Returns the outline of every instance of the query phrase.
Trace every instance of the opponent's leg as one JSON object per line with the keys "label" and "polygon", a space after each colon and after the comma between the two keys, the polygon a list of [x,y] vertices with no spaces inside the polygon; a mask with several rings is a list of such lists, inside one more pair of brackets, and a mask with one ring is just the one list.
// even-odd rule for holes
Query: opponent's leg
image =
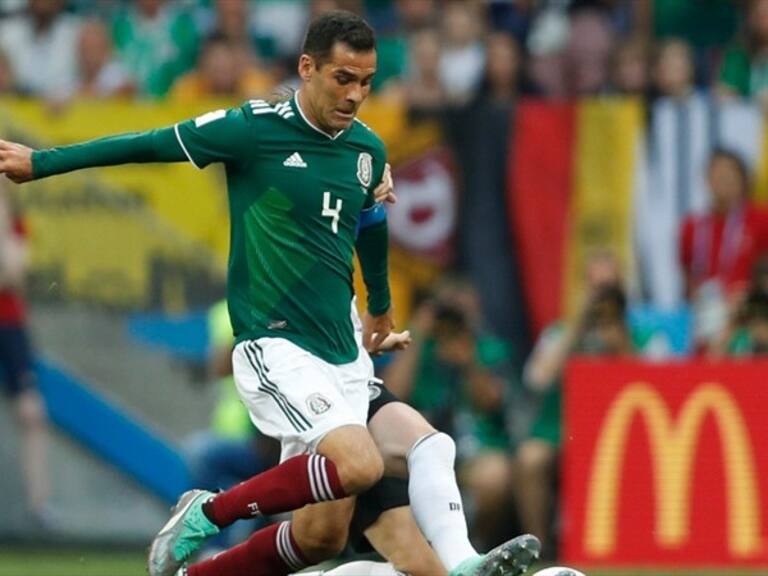
{"label": "opponent's leg", "polygon": [[455,447],[453,440],[445,434],[437,432],[416,410],[401,402],[391,402],[380,408],[369,422],[369,429],[382,453],[388,473],[399,473],[408,472],[408,487],[411,509],[419,527],[438,555],[446,568],[450,571],[466,558],[479,556],[470,543],[461,496],[454,471]]}
{"label": "opponent's leg", "polygon": [[535,537],[526,535],[512,540],[482,556],[478,554],[469,542],[467,524],[454,469],[455,445],[450,437],[433,429],[419,412],[401,402],[390,402],[380,408],[369,422],[369,428],[383,455],[386,465],[393,465],[395,472],[402,471],[402,462],[406,462],[409,475],[409,497],[414,516],[419,527],[437,553],[444,566],[449,570],[451,576],[509,576],[523,573],[538,556],[540,545]]}

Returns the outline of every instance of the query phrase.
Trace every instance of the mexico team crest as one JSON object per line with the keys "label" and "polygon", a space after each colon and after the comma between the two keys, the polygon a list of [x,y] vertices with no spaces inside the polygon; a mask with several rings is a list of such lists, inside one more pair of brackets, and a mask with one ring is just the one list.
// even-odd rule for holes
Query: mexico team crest
{"label": "mexico team crest", "polygon": [[367,188],[370,186],[372,179],[372,156],[368,153],[363,152],[359,154],[357,165],[357,176],[359,181],[363,187]]}
{"label": "mexico team crest", "polygon": [[329,410],[332,406],[331,402],[325,397],[318,393],[314,393],[307,398],[306,402],[309,409],[312,413],[319,416],[323,414]]}

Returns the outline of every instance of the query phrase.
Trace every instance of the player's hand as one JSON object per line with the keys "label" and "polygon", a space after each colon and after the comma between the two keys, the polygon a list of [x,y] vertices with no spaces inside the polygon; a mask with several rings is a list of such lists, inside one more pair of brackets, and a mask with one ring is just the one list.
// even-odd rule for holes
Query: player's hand
{"label": "player's hand", "polygon": [[386,202],[394,205],[397,201],[397,197],[394,192],[394,187],[390,164],[387,162],[382,178],[382,180],[374,190],[374,200],[377,202]]}
{"label": "player's hand", "polygon": [[0,140],[0,174],[3,174],[15,183],[21,183],[33,180],[32,163],[31,159],[33,150],[30,148],[16,143]]}
{"label": "player's hand", "polygon": [[385,338],[377,349],[373,353],[378,354],[393,351],[404,350],[408,348],[412,341],[410,333],[408,330],[401,332],[392,332]]}
{"label": "player's hand", "polygon": [[377,316],[372,316],[366,313],[363,319],[363,344],[366,350],[370,353],[375,353],[390,334],[394,326],[391,309],[381,315]]}

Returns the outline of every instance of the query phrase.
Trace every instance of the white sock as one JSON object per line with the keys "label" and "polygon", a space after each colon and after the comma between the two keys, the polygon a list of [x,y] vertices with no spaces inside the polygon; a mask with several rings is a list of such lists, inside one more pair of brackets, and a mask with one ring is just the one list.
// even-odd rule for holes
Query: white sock
{"label": "white sock", "polygon": [[445,433],[434,433],[423,437],[416,442],[408,453],[409,485],[410,505],[418,526],[435,551],[447,570],[451,571],[464,560],[479,555],[469,541],[467,525],[460,493],[457,483],[454,468],[456,449],[454,441]]}

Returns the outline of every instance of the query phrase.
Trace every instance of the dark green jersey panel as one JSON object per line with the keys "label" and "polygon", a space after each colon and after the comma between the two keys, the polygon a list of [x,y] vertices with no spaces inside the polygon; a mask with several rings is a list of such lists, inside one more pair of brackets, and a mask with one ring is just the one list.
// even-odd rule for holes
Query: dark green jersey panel
{"label": "dark green jersey panel", "polygon": [[226,169],[231,222],[231,241],[228,274],[228,303],[237,341],[267,336],[285,338],[329,362],[339,364],[353,361],[358,354],[350,318],[354,243],[360,211],[372,204],[373,190],[381,179],[387,157],[381,140],[359,121],[333,138],[313,127],[304,117],[295,96],[291,100],[275,105],[257,99],[238,109],[215,111],[175,126],[179,141],[191,162],[200,168],[214,162],[224,162]]}

